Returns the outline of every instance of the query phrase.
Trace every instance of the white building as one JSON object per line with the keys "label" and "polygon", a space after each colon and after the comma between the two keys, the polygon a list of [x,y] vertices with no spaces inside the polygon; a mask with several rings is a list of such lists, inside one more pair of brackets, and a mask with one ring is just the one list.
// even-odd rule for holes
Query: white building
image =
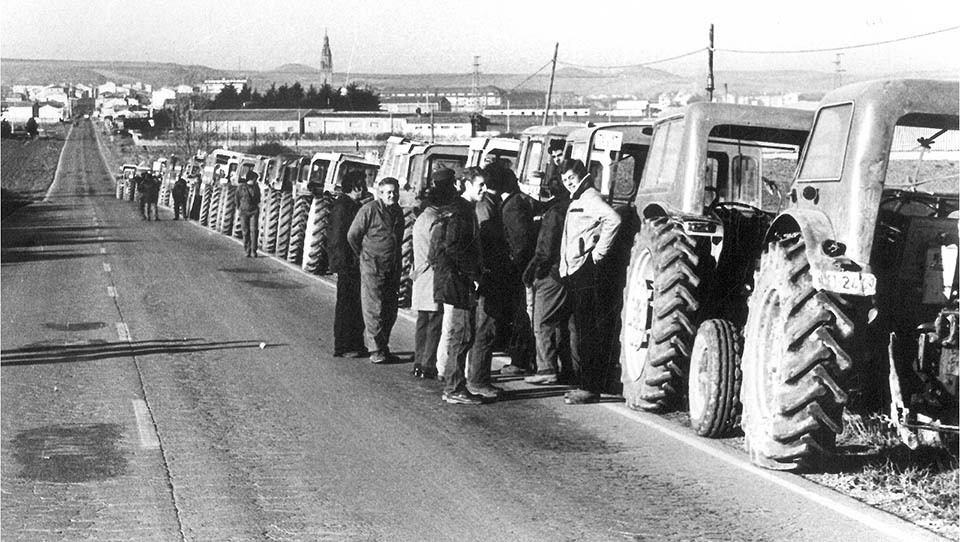
{"label": "white building", "polygon": [[200,86],[200,93],[214,96],[220,93],[226,85],[233,86],[236,91],[240,92],[244,87],[249,85],[249,79],[207,79]]}
{"label": "white building", "polygon": [[66,118],[65,113],[66,111],[64,107],[58,104],[50,102],[47,102],[39,106],[37,116],[38,122],[50,124],[51,123],[57,123]]}
{"label": "white building", "polygon": [[150,108],[157,110],[162,109],[166,100],[171,100],[176,98],[177,94],[176,90],[171,88],[164,87],[157,90],[152,91],[151,95]]}

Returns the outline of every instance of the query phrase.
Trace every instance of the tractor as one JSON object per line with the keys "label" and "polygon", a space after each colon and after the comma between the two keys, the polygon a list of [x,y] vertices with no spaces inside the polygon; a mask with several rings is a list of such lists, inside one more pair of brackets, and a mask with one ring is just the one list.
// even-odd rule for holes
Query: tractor
{"label": "tractor", "polygon": [[552,173],[553,167],[550,163],[549,149],[556,147],[562,149],[566,147],[566,137],[578,126],[574,125],[559,125],[557,126],[533,126],[526,129],[520,134],[520,151],[514,167],[514,171],[519,181],[521,190],[535,199],[542,199],[541,188],[548,175]]}
{"label": "tractor", "polygon": [[925,436],[956,438],[958,426],[958,157],[959,83],[925,80],[880,80],[849,85],[828,93],[820,103],[789,194],[789,206],[773,220],[763,239],[763,249],[749,304],[742,363],[742,426],[751,460],[761,467],[782,470],[815,467],[836,450],[836,436],[843,430],[845,409],[855,414],[886,409],[908,445],[915,446]]}
{"label": "tractor", "polygon": [[633,242],[623,299],[620,355],[622,392],[629,408],[655,412],[681,409],[688,397],[691,425],[700,436],[715,437],[727,435],[739,425],[739,404],[741,332],[746,320],[746,305],[766,228],[778,211],[812,121],[812,113],[800,110],[705,102],[692,104],[679,112],[656,121],[643,175],[634,200],[636,215],[632,232]]}

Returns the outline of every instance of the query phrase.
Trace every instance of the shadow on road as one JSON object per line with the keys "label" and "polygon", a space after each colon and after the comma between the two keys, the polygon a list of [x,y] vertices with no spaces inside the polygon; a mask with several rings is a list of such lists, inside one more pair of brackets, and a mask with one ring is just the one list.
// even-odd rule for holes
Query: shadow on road
{"label": "shadow on road", "polygon": [[[231,341],[207,342],[200,339],[171,339],[167,340],[150,340],[130,342],[121,341],[86,344],[28,346],[14,349],[0,351],[0,367],[52,364],[91,361],[113,358],[159,354],[179,354],[219,350],[260,348],[260,343],[256,341]],[[284,346],[283,344],[267,344],[263,348],[273,348]]]}

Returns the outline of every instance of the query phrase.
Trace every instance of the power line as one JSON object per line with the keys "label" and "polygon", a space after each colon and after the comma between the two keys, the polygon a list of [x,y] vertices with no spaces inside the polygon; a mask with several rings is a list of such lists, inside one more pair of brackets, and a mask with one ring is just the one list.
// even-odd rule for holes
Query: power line
{"label": "power line", "polygon": [[508,91],[508,94],[513,92],[520,87],[537,75],[553,62],[553,59],[549,60],[541,67],[535,72],[527,77],[520,83]]}
{"label": "power line", "polygon": [[754,54],[786,54],[809,53],[829,52],[846,50],[869,47],[910,40],[946,32],[957,30],[960,26],[955,26],[930,32],[887,40],[861,44],[815,49],[783,50],[745,50],[737,49],[717,48],[716,51],[733,53]]}
{"label": "power line", "polygon": [[624,65],[612,66],[584,65],[571,63],[558,60],[558,64],[562,64],[566,66],[579,68],[592,69],[622,69],[627,68],[642,67],[666,62],[682,58],[703,52],[706,48],[702,47],[695,50],[675,56],[640,63]]}

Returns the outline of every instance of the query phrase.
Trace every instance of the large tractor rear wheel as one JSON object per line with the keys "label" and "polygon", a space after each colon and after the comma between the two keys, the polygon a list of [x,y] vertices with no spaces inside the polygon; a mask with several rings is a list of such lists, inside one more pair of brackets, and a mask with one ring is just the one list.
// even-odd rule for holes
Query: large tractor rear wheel
{"label": "large tractor rear wheel", "polygon": [[326,274],[328,269],[328,260],[326,251],[329,220],[329,216],[333,201],[333,197],[329,193],[325,193],[320,196],[314,198],[311,208],[308,223],[308,230],[305,242],[304,254],[302,268],[307,272],[319,275]]}
{"label": "large tractor rear wheel", "polygon": [[201,200],[200,203],[199,222],[201,226],[206,226],[209,222],[210,210],[213,190],[211,186],[207,184],[201,184],[200,195]]}
{"label": "large tractor rear wheel", "polygon": [[290,237],[288,250],[286,256],[286,260],[291,263],[298,264],[302,261],[303,256],[304,240],[306,232],[307,221],[312,200],[312,196],[307,195],[305,196],[297,196],[295,202],[290,230]]}
{"label": "large tractor rear wheel", "polygon": [[222,187],[220,209],[218,227],[218,231],[223,234],[229,236],[233,235],[234,229],[235,215],[237,214],[236,195],[237,187],[231,184],[227,184]]}
{"label": "large tractor rear wheel", "polygon": [[280,192],[271,188],[267,188],[264,200],[267,204],[263,230],[263,239],[262,250],[268,253],[273,253],[276,249],[278,220],[280,208]]}
{"label": "large tractor rear wheel", "polygon": [[413,267],[413,228],[416,218],[413,208],[404,208],[404,229],[402,245],[401,272],[401,277],[398,295],[399,306],[406,308],[411,306],[412,298],[412,285],[411,274]]}
{"label": "large tractor rear wheel", "polygon": [[290,237],[290,229],[292,220],[293,206],[293,198],[291,193],[282,191],[280,197],[277,233],[275,252],[278,257],[285,258],[287,253]]}
{"label": "large tractor rear wheel", "polygon": [[677,221],[662,216],[645,219],[634,244],[624,295],[621,338],[621,356],[623,395],[629,407],[637,410],[658,411],[677,407],[682,399],[683,382],[696,329],[695,320],[699,303],[696,297],[701,278],[696,274],[699,260],[694,241]]}
{"label": "large tractor rear wheel", "polygon": [[212,185],[211,200],[209,211],[207,226],[211,229],[216,230],[218,225],[220,207],[223,191],[223,185],[216,183]]}
{"label": "large tractor rear wheel", "polygon": [[690,359],[690,372],[688,386],[688,401],[691,426],[698,435],[711,438],[719,438],[727,435],[738,426],[741,412],[740,398],[741,378],[740,358],[742,350],[742,335],[732,322],[722,319],[712,319],[704,322],[698,329]]}
{"label": "large tractor rear wheel", "polygon": [[743,383],[741,398],[743,405],[742,427],[745,433],[747,449],[754,464],[770,469],[787,470],[808,465],[822,454],[829,453],[834,449],[836,435],[842,431],[842,411],[848,399],[842,385],[854,366],[843,345],[855,334],[854,321],[844,312],[850,310],[849,304],[834,294],[819,290],[813,286],[804,243],[797,236],[771,243],[761,259],[754,292],[750,299],[742,365]]}

